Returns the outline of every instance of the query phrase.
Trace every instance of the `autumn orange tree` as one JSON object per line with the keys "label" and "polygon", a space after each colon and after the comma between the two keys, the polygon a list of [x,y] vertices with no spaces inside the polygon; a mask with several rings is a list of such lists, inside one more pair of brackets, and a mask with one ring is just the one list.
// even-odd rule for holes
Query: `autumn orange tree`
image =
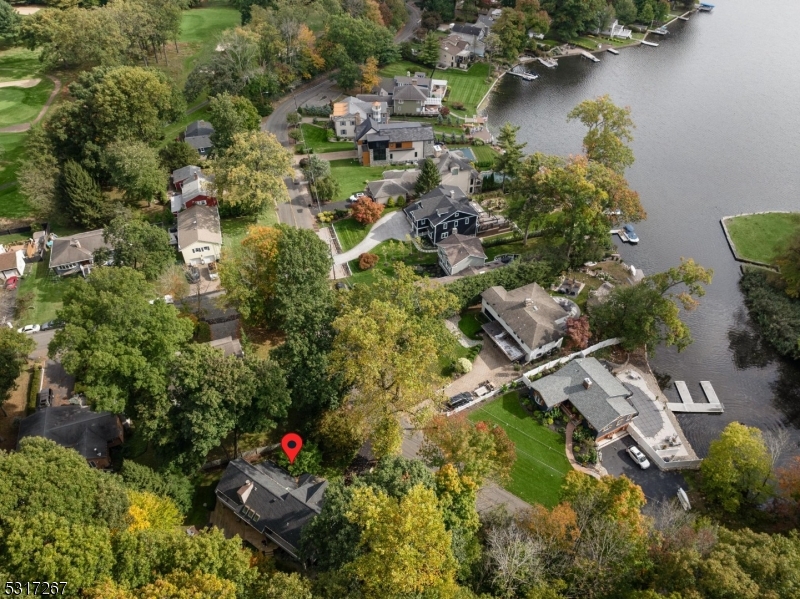
{"label": "autumn orange tree", "polygon": [[568,348],[581,350],[587,348],[591,334],[588,316],[584,315],[577,318],[569,318],[566,322],[566,329],[568,340]]}
{"label": "autumn orange tree", "polygon": [[381,216],[384,210],[384,206],[368,197],[363,196],[351,205],[351,210],[353,218],[358,222],[365,225],[375,223]]}
{"label": "autumn orange tree", "polygon": [[378,71],[378,62],[374,57],[370,56],[361,68],[361,84],[362,90],[366,90],[366,93],[370,93],[372,89],[380,83],[380,77]]}

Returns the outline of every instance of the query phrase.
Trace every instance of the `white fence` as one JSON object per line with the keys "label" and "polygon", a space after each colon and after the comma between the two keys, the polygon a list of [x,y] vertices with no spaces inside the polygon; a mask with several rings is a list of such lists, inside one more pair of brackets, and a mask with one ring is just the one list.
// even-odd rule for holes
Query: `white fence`
{"label": "white fence", "polygon": [[623,340],[620,338],[612,338],[598,343],[583,350],[541,365],[523,374],[522,379],[526,385],[530,386],[530,378],[540,373],[554,368],[567,363],[576,358],[584,358],[593,353],[603,348],[619,344]]}

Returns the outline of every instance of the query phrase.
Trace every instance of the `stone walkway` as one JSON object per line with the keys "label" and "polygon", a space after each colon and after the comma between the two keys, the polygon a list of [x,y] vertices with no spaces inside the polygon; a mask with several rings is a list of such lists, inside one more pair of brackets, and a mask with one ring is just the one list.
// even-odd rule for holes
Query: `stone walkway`
{"label": "stone walkway", "polygon": [[459,314],[450,318],[446,319],[445,323],[447,328],[459,339],[459,343],[464,347],[469,348],[479,345],[483,342],[470,339],[460,330],[458,323],[460,319]]}
{"label": "stone walkway", "polygon": [[572,420],[568,422],[565,433],[566,438],[565,449],[567,458],[573,469],[599,479],[602,476],[608,475],[608,473],[602,465],[598,464],[595,469],[588,468],[581,465],[575,460],[573,450],[573,433],[576,427],[576,423]]}

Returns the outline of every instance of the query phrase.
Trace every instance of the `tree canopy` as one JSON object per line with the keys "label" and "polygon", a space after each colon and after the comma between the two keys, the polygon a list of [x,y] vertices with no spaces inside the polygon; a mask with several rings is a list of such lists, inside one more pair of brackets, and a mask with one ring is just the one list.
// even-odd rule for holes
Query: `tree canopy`
{"label": "tree canopy", "polygon": [[215,153],[223,152],[233,144],[233,138],[235,134],[258,130],[262,119],[253,105],[247,98],[230,95],[227,91],[209,99],[209,121],[214,129],[211,138]]}
{"label": "tree canopy", "polygon": [[32,338],[11,328],[3,326],[0,330],[0,405],[9,398],[11,393],[16,387],[16,382],[27,362],[27,357],[35,348],[35,343]]}
{"label": "tree canopy", "polygon": [[621,174],[634,162],[633,152],[625,143],[634,140],[631,131],[635,126],[630,116],[631,111],[629,107],[617,107],[611,100],[610,96],[605,95],[592,100],[584,100],[569,113],[568,120],[577,119],[589,129],[583,140],[584,151],[589,159],[598,162],[611,169]]}

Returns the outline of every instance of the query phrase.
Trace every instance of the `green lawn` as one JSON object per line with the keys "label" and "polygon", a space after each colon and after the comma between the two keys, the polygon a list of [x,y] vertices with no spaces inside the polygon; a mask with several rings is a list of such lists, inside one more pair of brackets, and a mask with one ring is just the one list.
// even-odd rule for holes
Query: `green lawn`
{"label": "green lawn", "polygon": [[17,186],[14,186],[0,191],[0,218],[14,219],[27,217],[31,215],[31,209],[25,198],[22,195]]}
{"label": "green lawn", "polygon": [[18,296],[29,292],[34,294],[31,308],[20,318],[20,324],[41,324],[55,318],[57,310],[61,308],[63,295],[70,286],[70,278],[60,278],[52,276],[48,268],[49,253],[43,261],[30,265],[33,270],[26,272],[18,288]]}
{"label": "green lawn", "polygon": [[31,121],[38,115],[54,88],[54,83],[45,77],[38,85],[29,88],[15,87],[5,87],[0,94],[0,127],[24,123]]}
{"label": "green lawn", "polygon": [[565,440],[561,435],[538,423],[520,406],[517,392],[511,392],[480,407],[469,415],[471,421],[490,421],[502,426],[516,447],[517,459],[511,473],[511,479],[503,486],[509,491],[529,503],[538,503],[551,507],[558,504],[562,480],[571,467],[565,455]]}
{"label": "green lawn", "polygon": [[303,123],[301,126],[306,145],[313,149],[315,153],[321,153],[354,150],[355,148],[354,143],[349,141],[344,141],[340,142],[327,140],[327,129],[319,126],[307,123]]}
{"label": "green lawn", "polygon": [[735,217],[726,221],[727,228],[738,254],[743,258],[767,263],[771,263],[787,247],[792,236],[800,233],[800,213],[787,214],[783,213],[769,213],[756,215]]}
{"label": "green lawn", "polygon": [[16,172],[24,153],[24,143],[27,133],[7,133],[5,134],[0,134],[0,185],[16,180]]}
{"label": "green lawn", "polygon": [[431,71],[430,67],[407,61],[400,61],[385,66],[378,71],[381,77],[392,78],[396,76],[406,76],[407,73],[423,72],[430,77]]}
{"label": "green lawn", "polygon": [[240,25],[241,21],[241,16],[238,10],[229,6],[222,5],[193,9],[184,11],[181,20],[181,34],[178,42],[201,42],[216,41],[217,37],[223,30]]}
{"label": "green lawn", "polygon": [[458,325],[460,330],[469,338],[474,340],[481,339],[478,335],[481,331],[481,326],[487,322],[486,318],[479,312],[475,313],[468,313],[463,315],[459,321]]}
{"label": "green lawn", "polygon": [[[40,75],[43,69],[43,65],[39,60],[39,52],[20,48],[14,48],[0,52],[0,82],[4,82],[22,79],[34,78]],[[8,88],[3,88],[3,93],[4,97]]]}
{"label": "green lawn", "polygon": [[330,162],[332,176],[339,182],[340,188],[340,195],[333,200],[343,200],[349,197],[352,193],[363,191],[367,182],[382,179],[384,171],[394,167],[379,166],[373,167],[367,167],[361,166],[357,159],[339,159]]}
{"label": "green lawn", "polygon": [[364,225],[352,218],[345,218],[333,224],[342,247],[342,251],[346,251],[354,247],[366,237],[372,225]]}
{"label": "green lawn", "polygon": [[487,63],[476,63],[466,72],[455,69],[450,69],[433,74],[436,78],[447,79],[450,92],[446,99],[446,103],[453,111],[453,102],[461,102],[465,106],[464,110],[454,110],[454,112],[462,115],[471,116],[477,113],[477,105],[488,91],[491,85],[487,80],[491,71],[491,66]]}
{"label": "green lawn", "polygon": [[251,216],[232,218],[224,218],[221,222],[221,228],[223,236],[223,244],[224,248],[232,248],[240,245],[242,240],[246,235],[249,228],[254,225],[271,226],[278,224],[278,220],[277,211],[273,208],[269,208],[259,216],[255,217]]}
{"label": "green lawn", "polygon": [[393,263],[399,261],[411,266],[436,264],[439,256],[435,253],[422,253],[417,251],[410,242],[402,242],[393,240],[380,243],[371,252],[379,255],[379,263],[371,269],[363,271],[358,267],[358,260],[354,260],[349,263],[353,276],[347,280],[352,283],[369,285],[375,282],[377,272],[382,272],[390,277],[394,274]]}
{"label": "green lawn", "polygon": [[475,157],[476,164],[487,165],[494,165],[495,159],[499,154],[495,149],[487,145],[482,146],[455,146],[450,149],[460,149],[465,148],[471,150]]}
{"label": "green lawn", "polygon": [[208,523],[209,512],[213,510],[216,502],[215,489],[224,470],[222,467],[218,469],[210,471],[200,471],[191,478],[195,488],[195,492],[192,503],[192,507],[186,516],[185,525],[193,525],[200,529]]}

